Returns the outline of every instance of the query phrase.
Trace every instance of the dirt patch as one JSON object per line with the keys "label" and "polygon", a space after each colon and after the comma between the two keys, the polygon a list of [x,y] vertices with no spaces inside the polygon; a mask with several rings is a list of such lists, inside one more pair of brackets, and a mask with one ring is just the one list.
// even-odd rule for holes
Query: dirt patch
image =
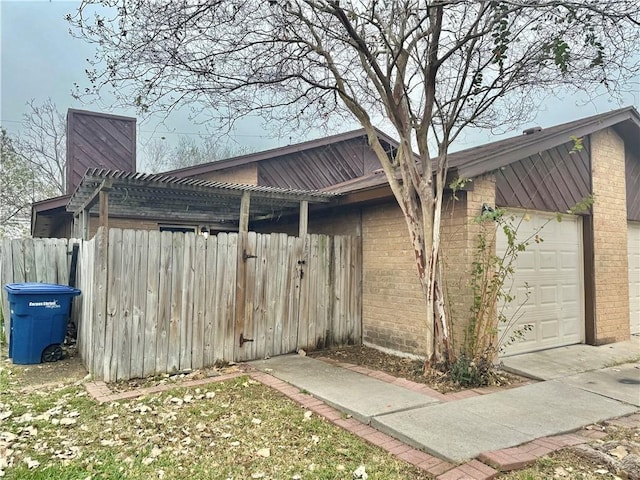
{"label": "dirt patch", "polygon": [[[466,389],[449,378],[444,373],[435,371],[427,375],[424,374],[423,361],[395,356],[367,346],[352,346],[343,348],[307,353],[311,357],[324,357],[338,362],[359,365],[372,370],[380,370],[396,377],[403,378],[419,383],[425,384],[442,393],[462,391]],[[502,371],[496,371],[495,380],[491,386],[508,388],[532,382],[528,379]]]}
{"label": "dirt patch", "polygon": [[31,387],[36,388],[43,385],[65,383],[72,383],[84,379],[88,374],[75,347],[66,347],[64,357],[62,360],[55,362],[26,365],[21,365],[13,364],[8,357],[6,346],[2,351],[3,364],[9,366],[10,364],[10,384],[19,388]]}
{"label": "dirt patch", "polygon": [[181,383],[193,380],[199,380],[207,378],[212,378],[233,373],[242,372],[246,370],[245,364],[234,364],[228,365],[226,364],[207,368],[178,372],[147,377],[148,378],[136,378],[124,381],[120,381],[109,383],[109,389],[114,393],[119,393],[146,388],[165,385],[173,385],[179,387]]}

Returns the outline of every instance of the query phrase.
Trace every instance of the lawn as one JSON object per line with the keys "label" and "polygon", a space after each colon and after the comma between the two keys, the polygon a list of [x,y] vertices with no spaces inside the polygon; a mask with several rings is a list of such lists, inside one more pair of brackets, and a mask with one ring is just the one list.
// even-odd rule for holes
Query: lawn
{"label": "lawn", "polygon": [[353,471],[363,466],[370,479],[427,479],[424,473],[328,422],[261,384],[245,377],[192,389],[180,388],[127,401],[100,405],[91,398],[79,383],[21,394],[11,380],[11,368],[4,367],[0,374],[0,476],[7,479],[183,479],[338,479],[353,478]]}

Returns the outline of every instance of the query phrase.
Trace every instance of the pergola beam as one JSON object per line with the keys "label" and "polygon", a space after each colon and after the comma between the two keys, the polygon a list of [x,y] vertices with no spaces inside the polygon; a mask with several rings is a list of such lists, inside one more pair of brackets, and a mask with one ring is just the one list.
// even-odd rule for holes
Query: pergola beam
{"label": "pergola beam", "polygon": [[81,206],[72,212],[77,214],[86,210],[89,210],[95,203],[99,201],[100,192],[104,191],[108,191],[112,189],[113,183],[111,179],[104,179],[94,190],[89,196],[81,205]]}

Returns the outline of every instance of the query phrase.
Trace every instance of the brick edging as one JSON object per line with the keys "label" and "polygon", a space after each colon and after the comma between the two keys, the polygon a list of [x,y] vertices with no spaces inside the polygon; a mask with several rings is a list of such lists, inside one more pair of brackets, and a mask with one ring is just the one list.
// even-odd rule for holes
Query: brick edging
{"label": "brick edging", "polygon": [[[548,437],[542,437],[526,443],[520,446],[485,452],[477,456],[479,460],[501,471],[507,471],[520,469],[532,464],[540,458],[557,451],[570,447],[601,439],[608,435],[605,431],[584,427],[572,433]],[[635,413],[630,415],[605,421],[606,424],[630,428],[640,428],[640,413]]]}
{"label": "brick edging", "polygon": [[336,425],[363,439],[373,445],[381,448],[400,459],[417,467],[435,476],[452,469],[453,465],[441,459],[414,448],[351,417],[347,417],[341,412],[309,394],[303,393],[297,388],[267,373],[256,371],[248,371],[247,374],[253,379],[281,393],[305,408],[326,419]]}
{"label": "brick edging", "polygon": [[233,372],[235,373],[224,374],[219,376],[187,381],[176,384],[166,384],[117,393],[113,393],[104,381],[92,381],[84,384],[86,390],[94,399],[100,403],[104,403],[114,401],[126,400],[136,398],[147,394],[163,392],[176,388],[186,388],[220,382],[246,375],[246,372]]}
{"label": "brick edging", "polygon": [[545,437],[539,438],[520,446],[485,452],[481,453],[478,457],[479,460],[501,471],[508,471],[520,469],[532,464],[540,458],[553,452],[569,447],[581,444],[588,443],[589,437],[578,434],[565,434],[549,437]]}

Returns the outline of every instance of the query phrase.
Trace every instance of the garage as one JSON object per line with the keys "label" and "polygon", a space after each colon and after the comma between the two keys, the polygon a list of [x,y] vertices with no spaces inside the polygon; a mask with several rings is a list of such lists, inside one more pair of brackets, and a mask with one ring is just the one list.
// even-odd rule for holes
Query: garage
{"label": "garage", "polygon": [[[522,330],[525,325],[531,325],[531,330],[523,332],[524,336],[505,348],[503,355],[511,355],[579,343],[584,341],[584,317],[582,251],[582,238],[580,217],[565,214],[560,222],[555,215],[538,212],[512,211],[508,214],[515,218],[518,242],[531,237],[531,243],[517,258],[513,278],[503,288],[516,297],[512,302],[499,306],[508,320],[508,325],[500,324],[499,329],[500,338],[507,339],[513,336],[514,331]],[[503,255],[507,247],[507,237],[499,227],[496,242],[497,256]],[[540,242],[535,241],[536,235]]]}
{"label": "garage", "polygon": [[631,334],[640,334],[640,222],[628,222],[628,257],[629,291],[630,319],[630,328]]}

